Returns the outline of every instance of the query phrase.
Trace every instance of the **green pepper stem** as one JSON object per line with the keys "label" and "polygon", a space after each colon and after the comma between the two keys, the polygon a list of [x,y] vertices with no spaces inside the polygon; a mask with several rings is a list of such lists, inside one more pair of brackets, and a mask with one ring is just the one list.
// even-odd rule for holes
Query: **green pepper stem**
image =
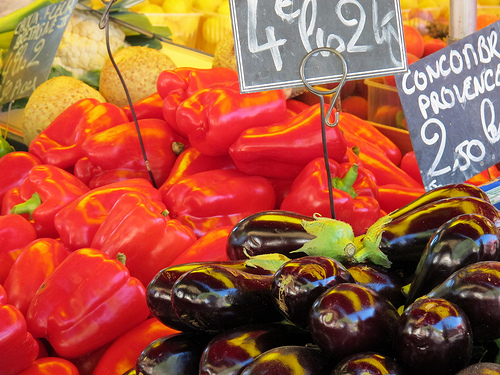
{"label": "green pepper stem", "polygon": [[358,176],[358,164],[353,164],[347,172],[343,178],[338,177],[334,177],[332,180],[334,188],[345,192],[349,194],[352,198],[356,198],[357,194],[353,186]]}
{"label": "green pepper stem", "polygon": [[35,209],[40,206],[41,202],[41,199],[38,193],[34,193],[31,197],[31,198],[22,203],[16,205],[11,209],[11,213],[14,214],[28,214],[30,215],[30,219],[32,219],[32,215]]}

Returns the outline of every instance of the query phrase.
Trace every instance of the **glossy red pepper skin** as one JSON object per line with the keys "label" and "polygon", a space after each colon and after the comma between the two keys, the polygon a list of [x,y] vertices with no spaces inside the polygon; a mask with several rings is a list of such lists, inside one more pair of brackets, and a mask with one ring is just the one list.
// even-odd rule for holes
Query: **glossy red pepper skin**
{"label": "glossy red pepper skin", "polygon": [[420,183],[423,187],[423,182],[420,173],[419,167],[416,158],[415,152],[413,151],[409,151],[402,157],[400,165],[400,168],[411,177],[416,181]]}
{"label": "glossy red pepper skin", "polygon": [[287,111],[285,93],[281,90],[242,94],[237,89],[217,87],[198,91],[192,96],[183,101],[179,106],[176,113],[176,122],[180,132],[188,137],[190,144],[204,154],[213,156],[228,154],[229,148],[236,140],[242,131],[257,126],[267,126],[285,120]]}
{"label": "glossy red pepper skin", "polygon": [[28,152],[20,151],[16,151],[7,154],[0,158],[0,170],[2,177],[0,181],[0,210],[1,208],[3,199],[8,190],[15,187],[19,187],[27,176],[29,172],[34,166],[42,164],[39,158]]}
{"label": "glossy red pepper skin", "polygon": [[144,195],[151,200],[161,202],[161,196],[158,190],[153,187],[150,182],[144,179],[129,179],[94,189],[72,202],[57,213],[55,217],[54,222],[62,243],[71,251],[86,247],[90,247],[94,236],[97,230],[104,220],[119,197],[128,192],[136,192]]}
{"label": "glossy red pepper skin", "polygon": [[[334,180],[333,196],[335,219],[349,223],[353,228],[355,235],[363,234],[380,216],[380,207],[377,200],[378,196],[378,189],[373,176],[370,172],[352,163],[338,163],[333,160],[329,160],[331,175]],[[294,180],[290,193],[286,196],[281,205],[280,210],[296,212],[303,215],[312,216],[317,212],[325,217],[331,217],[328,183],[327,174],[323,158],[316,158],[309,163]],[[357,174],[349,192],[340,189],[335,187],[335,178],[340,179],[344,178],[352,166],[357,167]]]}
{"label": "glossy red pepper skin", "polygon": [[5,281],[4,286],[8,294],[8,302],[16,307],[25,315],[29,305],[39,287],[43,284],[44,281],[53,271],[70,253],[59,241],[51,238],[40,238],[33,241],[24,247],[13,265]]}
{"label": "glossy red pepper skin", "polygon": [[[58,167],[51,165],[38,165],[31,169],[27,177],[21,185],[19,189],[19,196],[20,202],[11,208],[7,203],[5,209],[13,213],[17,213],[21,214],[28,213],[39,238],[41,237],[57,238],[59,235],[54,225],[54,217],[61,209],[90,190],[85,184],[72,174]],[[32,196],[37,193],[37,198]]]}
{"label": "glossy red pepper skin", "polygon": [[207,233],[198,239],[182,253],[171,262],[170,266],[196,262],[225,262],[229,261],[226,249],[228,238],[233,226],[225,226],[213,230]]}
{"label": "glossy red pepper skin", "polygon": [[423,186],[412,178],[396,165],[382,152],[376,147],[364,141],[359,141],[360,138],[346,132],[344,134],[349,147],[359,149],[359,159],[365,169],[367,169],[373,173],[376,179],[378,185],[396,184],[409,187],[419,187]]}
{"label": "glossy red pepper skin", "polygon": [[83,142],[91,135],[104,130],[129,121],[125,112],[119,107],[110,103],[99,103],[92,99],[83,99],[70,106],[30,143],[29,147],[29,151],[39,158],[43,163],[57,166],[63,169],[69,169],[73,167],[77,160],[84,156],[82,148]]}
{"label": "glossy red pepper skin", "polygon": [[185,136],[177,125],[176,117],[176,113],[179,106],[184,100],[192,96],[198,91],[204,89],[221,86],[233,87],[234,89],[238,89],[239,85],[237,73],[233,69],[223,68],[202,69],[187,67],[183,67],[175,69],[161,72],[157,81],[157,90],[159,94],[164,100],[162,109],[164,118],[173,129]]}
{"label": "glossy red pepper skin", "polygon": [[[133,104],[133,108],[137,119],[149,119],[153,118],[158,119],[164,119],[163,114],[163,98],[156,92],[149,96]],[[130,121],[134,121],[134,119],[130,105],[128,105],[122,108]]]}
{"label": "glossy red pepper skin", "polygon": [[0,306],[6,304],[7,304],[7,294],[5,289],[0,283]]}
{"label": "glossy red pepper skin", "polygon": [[[230,148],[229,152],[237,168],[248,174],[281,179],[294,179],[307,164],[315,158],[323,156],[323,146],[321,134],[321,109],[319,105],[314,105],[295,116],[274,125],[254,127],[242,132]],[[346,144],[345,139],[339,127],[327,127],[326,132],[329,157],[338,162],[343,162],[346,152]]]}
{"label": "glossy red pepper skin", "polygon": [[400,150],[393,141],[383,134],[376,128],[368,122],[352,114],[345,112],[340,112],[339,117],[339,125],[344,133],[351,133],[381,150],[393,163],[395,165],[399,165],[402,158],[402,154]]}
{"label": "glossy red pepper skin", "polygon": [[173,260],[195,242],[197,238],[192,230],[177,220],[168,218],[162,206],[140,194],[134,193],[126,193],[118,199],[97,231],[90,247],[99,249],[113,259],[120,253],[126,255],[126,265],[132,276],[138,278],[144,285],[148,284],[161,269],[169,266]]}
{"label": "glossy red pepper skin", "polygon": [[108,349],[104,353],[94,370],[92,375],[101,375],[122,374],[134,367],[141,352],[152,342],[157,339],[178,333],[179,332],[164,325],[155,318],[149,318],[124,334],[114,341]]}
{"label": "glossy red pepper skin", "polygon": [[36,360],[26,369],[17,375],[79,375],[78,368],[72,363],[70,361],[63,358],[55,357],[44,357]]}
{"label": "glossy red pepper skin", "polygon": [[7,304],[0,306],[0,357],[1,371],[3,375],[17,375],[22,371],[30,366],[34,362],[38,355],[39,351],[39,346],[32,334],[27,331],[26,321],[22,313],[14,306]]}
{"label": "glossy red pepper skin", "polygon": [[387,185],[383,185],[378,187],[378,201],[381,209],[386,213],[390,213],[405,206],[424,194],[425,194],[425,189],[422,187],[411,187],[403,186],[395,184],[389,184]]}
{"label": "glossy red pepper skin", "polygon": [[[149,179],[149,174],[146,167],[135,124],[134,122],[126,122],[92,135],[88,137],[82,145],[83,155],[93,165],[93,169],[83,169],[90,174],[83,173],[79,167],[75,167],[75,175],[92,188],[103,186],[98,179],[104,174],[117,176],[115,182],[106,178],[106,184],[120,181],[121,173],[116,173],[123,171],[126,178],[142,178]],[[173,143],[184,141],[167,124],[163,119],[143,119],[138,121],[146,153],[155,182],[159,186],[166,180],[177,157],[172,148]]]}
{"label": "glossy red pepper skin", "polygon": [[145,297],[145,288],[139,280],[130,276],[127,268],[116,259],[111,259],[99,250],[86,248],[71,253],[47,278],[37,292],[28,309],[26,320],[30,331],[36,337],[47,339],[58,355],[64,358],[77,358],[98,348],[112,341],[145,320],[149,314]]}
{"label": "glossy red pepper skin", "polygon": [[163,197],[173,185],[182,179],[196,173],[218,169],[234,169],[236,168],[231,158],[227,155],[211,156],[203,154],[200,151],[193,147],[188,147],[178,156],[174,164],[166,181],[161,186],[159,189]]}
{"label": "glossy red pepper skin", "polygon": [[0,284],[3,284],[9,273],[12,266],[24,247],[37,238],[36,230],[31,223],[20,215],[12,214],[0,215],[0,242],[2,245],[0,249]]}
{"label": "glossy red pepper skin", "polygon": [[274,208],[276,196],[273,186],[267,179],[259,176],[250,176],[233,169],[219,169],[194,174],[176,183],[164,196],[164,202],[171,217],[192,228],[197,236],[200,237],[210,231],[219,227],[234,225],[243,218],[253,213]]}

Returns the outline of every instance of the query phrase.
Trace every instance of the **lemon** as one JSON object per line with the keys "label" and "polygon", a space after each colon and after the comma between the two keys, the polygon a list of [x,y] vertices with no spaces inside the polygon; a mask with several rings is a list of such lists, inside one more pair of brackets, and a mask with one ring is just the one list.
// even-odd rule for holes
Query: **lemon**
{"label": "lemon", "polygon": [[193,4],[193,8],[194,8],[199,11],[204,12],[216,12],[218,8],[222,2],[222,0],[194,0]]}
{"label": "lemon", "polygon": [[183,0],[166,0],[163,4],[163,11],[166,13],[173,13],[180,14],[189,13],[191,12],[191,8],[188,2],[187,2]]}
{"label": "lemon", "polygon": [[418,0],[400,0],[401,8],[402,9],[408,9],[417,8],[418,6]]}

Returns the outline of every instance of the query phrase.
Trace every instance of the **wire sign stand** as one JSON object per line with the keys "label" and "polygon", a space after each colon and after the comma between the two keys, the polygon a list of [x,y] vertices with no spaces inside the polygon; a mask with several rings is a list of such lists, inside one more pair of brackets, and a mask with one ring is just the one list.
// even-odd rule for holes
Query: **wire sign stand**
{"label": "wire sign stand", "polygon": [[[346,80],[348,70],[347,63],[343,55],[335,49],[328,47],[322,47],[313,50],[306,55],[302,61],[300,67],[300,76],[303,83],[307,90],[319,97],[321,109],[321,126],[323,150],[324,159],[327,177],[329,198],[330,208],[332,219],[335,219],[335,208],[333,196],[333,185],[329,163],[326,131],[327,127],[336,127],[339,121],[339,114],[337,110],[335,113],[335,119],[332,123],[330,119],[342,88]],[[328,52],[338,57],[341,61],[343,70],[341,79],[338,85],[332,89],[328,90],[319,90],[310,84],[305,76],[306,65],[309,59],[314,55],[321,52]],[[329,96],[334,95],[327,110],[325,110],[325,96]]]}

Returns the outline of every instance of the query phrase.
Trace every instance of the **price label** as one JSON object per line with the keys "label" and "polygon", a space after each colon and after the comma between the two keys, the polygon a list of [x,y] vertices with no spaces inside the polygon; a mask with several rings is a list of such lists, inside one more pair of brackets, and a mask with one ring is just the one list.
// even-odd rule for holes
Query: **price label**
{"label": "price label", "polygon": [[[242,92],[262,91],[279,88],[304,86],[299,71],[302,60],[310,52],[318,48],[329,47],[341,53],[348,65],[347,79],[357,79],[394,74],[406,71],[407,65],[399,0],[302,0],[298,1],[284,0],[230,0],[236,60],[240,79],[240,88]],[[338,81],[343,75],[342,63],[329,52],[320,52],[310,59],[304,72],[308,82],[312,84],[318,84]]]}
{"label": "price label", "polygon": [[461,183],[500,161],[500,53],[499,34],[500,22],[497,22],[433,54],[410,65],[408,72],[397,76],[396,82],[412,143],[426,190],[451,183]]}
{"label": "price label", "polygon": [[1,77],[0,104],[6,103],[16,99],[27,97],[42,83],[48,79],[52,64],[64,32],[78,0],[64,0],[41,9],[25,17],[17,26],[8,52],[5,59]]}

